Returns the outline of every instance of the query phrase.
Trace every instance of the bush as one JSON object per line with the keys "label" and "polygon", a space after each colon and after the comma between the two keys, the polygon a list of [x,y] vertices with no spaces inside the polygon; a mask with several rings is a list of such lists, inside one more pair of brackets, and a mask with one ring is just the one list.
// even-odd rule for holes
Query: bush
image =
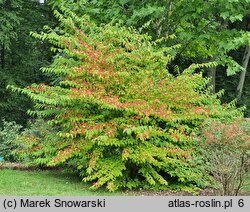
{"label": "bush", "polygon": [[60,31],[48,28],[46,33],[34,34],[35,37],[48,41],[53,44],[52,50],[57,51],[58,55],[50,67],[43,68],[43,72],[56,74],[61,79],[59,87],[42,84],[35,84],[23,89],[11,87],[13,91],[18,91],[27,95],[35,102],[37,110],[28,113],[49,119],[49,123],[58,128],[58,133],[42,139],[37,137],[24,138],[25,147],[18,153],[28,155],[34,161],[52,166],[67,165],[77,170],[84,180],[92,182],[91,188],[95,189],[104,186],[111,191],[121,188],[143,188],[150,189],[183,188],[206,185],[206,179],[202,172],[202,165],[195,148],[191,135],[197,132],[198,127],[207,117],[232,117],[242,113],[229,105],[222,106],[215,95],[209,95],[208,80],[203,78],[201,73],[194,74],[195,69],[212,66],[213,63],[192,65],[176,78],[169,74],[165,64],[173,59],[172,53],[179,45],[168,47],[160,47],[159,43],[163,42],[167,39],[152,41],[149,36],[124,27],[108,25],[97,26],[85,16],[80,18],[66,10],[64,15],[54,12],[62,24]]}
{"label": "bush", "polygon": [[4,160],[13,162],[17,160],[16,159],[12,152],[14,149],[18,148],[18,146],[15,142],[15,140],[20,133],[20,128],[21,130],[22,126],[17,124],[14,122],[8,122],[4,120],[3,121],[3,126],[4,127],[0,128],[0,157],[1,155],[4,159]]}
{"label": "bush", "polygon": [[203,155],[208,165],[208,172],[214,177],[216,186],[215,195],[224,195],[228,196],[235,195],[239,195],[241,190],[246,182],[246,177],[248,176],[250,165],[250,122],[243,119],[238,119],[231,121],[207,121],[204,125],[202,132],[201,140],[203,141]]}
{"label": "bush", "polygon": [[52,156],[55,154],[58,146],[58,140],[55,129],[49,125],[45,120],[41,119],[36,120],[31,122],[30,121],[27,127],[20,135],[16,137],[16,144],[20,144],[18,146],[12,153],[19,161],[21,161],[27,165],[34,166],[32,165],[37,165],[41,168],[46,166],[53,158]]}

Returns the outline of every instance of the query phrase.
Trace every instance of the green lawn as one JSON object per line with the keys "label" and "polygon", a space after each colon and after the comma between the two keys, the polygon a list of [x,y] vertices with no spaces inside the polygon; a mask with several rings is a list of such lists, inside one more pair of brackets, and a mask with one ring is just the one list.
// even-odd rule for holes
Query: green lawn
{"label": "green lawn", "polygon": [[[104,190],[92,191],[88,189],[88,184],[81,182],[80,178],[74,175],[70,174],[60,171],[26,171],[7,169],[0,169],[0,196],[114,196],[135,195],[131,193],[119,192],[108,192]],[[250,174],[247,181],[248,185],[244,187],[243,193],[250,194]]]}
{"label": "green lawn", "polygon": [[0,169],[0,196],[37,196],[84,196],[92,196],[99,195],[97,196],[118,195],[126,195],[123,193],[118,193],[120,192],[112,193],[103,190],[95,192],[87,189],[87,185],[81,182],[79,178],[73,175],[67,174],[60,171],[25,171],[6,169]]}

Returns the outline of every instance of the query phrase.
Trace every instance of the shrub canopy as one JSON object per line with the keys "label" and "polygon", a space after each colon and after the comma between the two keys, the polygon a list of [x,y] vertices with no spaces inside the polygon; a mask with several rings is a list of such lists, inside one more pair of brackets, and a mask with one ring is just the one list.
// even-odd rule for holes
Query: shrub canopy
{"label": "shrub canopy", "polygon": [[209,67],[217,64],[212,63],[200,64],[193,64],[177,77],[173,77],[166,69],[166,65],[173,59],[172,50],[180,46],[163,47],[159,44],[165,39],[171,39],[171,37],[155,41],[151,40],[150,36],[118,25],[104,25],[98,26],[86,16],[80,17],[64,9],[63,15],[55,10],[55,15],[59,20],[61,24],[59,28],[53,29],[45,27],[45,32],[38,34],[33,32],[33,36],[53,44],[52,50],[58,53],[51,65],[42,69],[43,72],[51,73],[59,77],[56,85],[36,84],[23,89],[12,87],[13,91],[19,91],[29,96],[36,103],[36,110],[29,113],[49,120],[50,124],[57,127],[58,132],[52,136],[47,132],[41,136],[24,136],[20,139],[25,147],[19,150],[19,155],[25,158],[29,157],[35,163],[53,166],[66,164],[78,171],[85,181],[93,181],[92,188],[98,188],[104,185],[110,191],[120,188],[138,188],[161,189],[168,187],[185,187],[195,185],[201,186],[205,185],[205,179],[202,172],[201,161],[196,153],[195,143],[192,139],[192,134],[197,132],[199,125],[207,118],[233,117],[241,114],[241,110],[236,110],[233,105],[221,105],[216,95],[209,95],[208,80],[202,77],[202,73],[193,73],[196,69]]}

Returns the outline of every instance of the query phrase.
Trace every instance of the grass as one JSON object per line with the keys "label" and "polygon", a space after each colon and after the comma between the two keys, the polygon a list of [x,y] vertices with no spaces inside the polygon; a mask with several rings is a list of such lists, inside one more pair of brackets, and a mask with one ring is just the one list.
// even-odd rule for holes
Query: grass
{"label": "grass", "polygon": [[[124,192],[110,192],[103,190],[92,191],[88,189],[88,184],[81,182],[81,179],[75,175],[71,174],[61,171],[41,171],[37,170],[31,171],[25,171],[9,169],[0,169],[0,196],[116,196],[133,195],[135,194]],[[250,194],[250,173],[247,180],[247,184],[244,188],[243,191],[246,195]]]}
{"label": "grass", "polygon": [[124,193],[118,192],[112,193],[102,190],[92,191],[87,188],[87,184],[84,184],[79,178],[74,175],[66,173],[59,171],[25,171],[6,169],[0,169],[0,196],[107,196],[111,196],[125,195]]}

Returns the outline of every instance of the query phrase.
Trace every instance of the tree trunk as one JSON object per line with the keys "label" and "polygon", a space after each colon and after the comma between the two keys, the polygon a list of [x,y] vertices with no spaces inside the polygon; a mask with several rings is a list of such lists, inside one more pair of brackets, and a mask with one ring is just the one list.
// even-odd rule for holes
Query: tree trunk
{"label": "tree trunk", "polygon": [[247,69],[250,57],[250,46],[247,46],[245,50],[242,62],[242,66],[244,69],[241,73],[240,75],[240,79],[239,83],[237,87],[237,98],[239,99],[241,98],[244,85],[246,74]]}
{"label": "tree trunk", "polygon": [[2,45],[1,52],[1,68],[4,69],[5,67],[5,49],[4,45]]}
{"label": "tree trunk", "polygon": [[212,88],[211,87],[210,93],[214,94],[215,93],[216,85],[216,66],[214,67],[209,68],[209,74],[210,80],[210,84]]}

